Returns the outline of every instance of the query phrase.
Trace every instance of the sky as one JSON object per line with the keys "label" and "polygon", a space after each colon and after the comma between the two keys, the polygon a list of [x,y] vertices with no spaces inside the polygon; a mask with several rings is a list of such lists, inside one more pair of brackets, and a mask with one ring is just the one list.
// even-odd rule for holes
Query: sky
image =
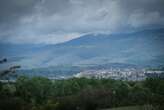
{"label": "sky", "polygon": [[164,25],[164,0],[0,0],[0,42],[6,43],[21,44],[55,44],[65,42],[79,37],[86,34],[91,33],[109,33],[126,32],[136,30],[141,30],[146,28],[163,27]]}

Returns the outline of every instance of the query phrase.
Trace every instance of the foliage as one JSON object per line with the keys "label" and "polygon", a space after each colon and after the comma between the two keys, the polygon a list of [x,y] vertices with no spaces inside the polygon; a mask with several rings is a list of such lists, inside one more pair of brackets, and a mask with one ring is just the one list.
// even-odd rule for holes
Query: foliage
{"label": "foliage", "polygon": [[[15,74],[12,74],[16,72],[16,70],[20,68],[22,66],[17,65],[15,66],[13,66],[9,68],[2,71],[0,71],[0,79],[7,79],[12,76],[15,76]],[[7,59],[5,58],[0,60],[0,64],[6,63],[7,61]]]}
{"label": "foliage", "polygon": [[124,106],[143,106],[147,109],[159,110],[163,110],[164,96],[164,80],[157,78],[150,78],[143,81],[136,82],[130,81],[126,81],[107,79],[99,79],[75,78],[60,80],[50,80],[46,78],[42,77],[33,77],[31,78],[23,76],[20,76],[15,83],[0,83],[0,110],[11,110],[11,106],[13,110],[69,110],[93,110],[106,108],[110,108]]}

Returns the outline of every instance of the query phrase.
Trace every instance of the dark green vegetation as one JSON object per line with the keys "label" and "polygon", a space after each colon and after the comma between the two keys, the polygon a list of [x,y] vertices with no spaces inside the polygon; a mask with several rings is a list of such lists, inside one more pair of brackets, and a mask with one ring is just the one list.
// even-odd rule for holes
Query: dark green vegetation
{"label": "dark green vegetation", "polygon": [[120,107],[127,106],[140,106],[145,105],[149,108],[146,110],[164,110],[164,80],[159,78],[150,78],[143,81],[138,82],[128,81],[124,81],[108,79],[90,79],[82,78],[78,79],[76,78],[61,80],[50,80],[43,77],[36,77],[30,78],[23,76],[17,79],[15,83],[0,83],[0,110],[90,110],[110,108]]}
{"label": "dark green vegetation", "polygon": [[154,106],[149,105],[146,105],[142,106],[133,106],[121,107],[108,109],[101,109],[104,110],[156,110],[152,107]]}

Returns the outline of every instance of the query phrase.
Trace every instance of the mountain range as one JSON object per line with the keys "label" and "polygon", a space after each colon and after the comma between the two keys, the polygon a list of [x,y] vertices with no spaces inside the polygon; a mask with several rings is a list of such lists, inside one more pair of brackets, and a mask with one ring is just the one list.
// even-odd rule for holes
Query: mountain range
{"label": "mountain range", "polygon": [[144,66],[155,66],[164,65],[164,27],[159,29],[152,29],[126,33],[106,34],[88,34],[72,40],[63,43],[51,45],[35,44],[13,44],[1,43],[0,46],[1,54],[0,52],[0,57],[8,57],[8,64],[16,64],[20,65],[24,68],[33,68],[46,67],[58,65],[78,65],[82,66],[93,65],[116,64],[116,63],[125,64],[137,65]]}

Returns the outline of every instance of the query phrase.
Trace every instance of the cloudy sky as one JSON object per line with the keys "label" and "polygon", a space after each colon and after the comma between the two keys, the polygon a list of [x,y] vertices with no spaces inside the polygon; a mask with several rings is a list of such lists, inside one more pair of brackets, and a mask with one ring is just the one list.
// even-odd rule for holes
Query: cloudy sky
{"label": "cloudy sky", "polygon": [[163,27],[164,25],[164,0],[0,0],[0,42],[17,43],[47,44],[54,44],[67,41],[81,36],[88,33],[113,33],[127,31],[137,30],[141,30],[146,28]]}

